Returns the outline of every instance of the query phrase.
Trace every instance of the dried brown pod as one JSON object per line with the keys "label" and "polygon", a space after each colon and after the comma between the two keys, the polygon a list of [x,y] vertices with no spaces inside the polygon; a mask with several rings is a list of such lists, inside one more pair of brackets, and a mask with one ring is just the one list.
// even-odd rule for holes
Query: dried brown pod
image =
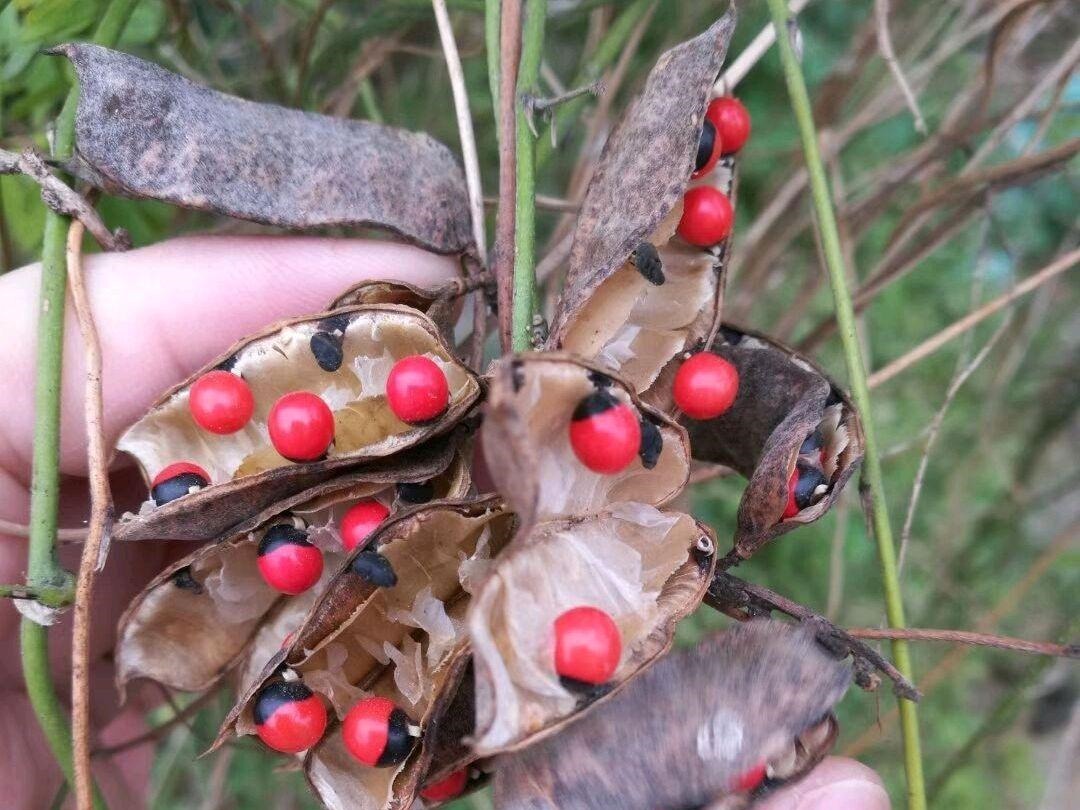
{"label": "dried brown pod", "polygon": [[361,282],[351,287],[332,300],[326,309],[333,310],[362,305],[393,304],[410,307],[424,313],[439,326],[444,339],[448,345],[453,345],[453,331],[459,315],[462,297],[475,288],[475,284],[459,277],[435,288],[424,288],[401,281],[371,280]]}
{"label": "dried brown pod", "polygon": [[[747,807],[774,786],[803,775],[829,751],[838,730],[831,712],[848,687],[851,668],[829,657],[807,628],[758,619],[707,639],[696,647],[673,652],[643,673],[616,696],[551,739],[499,759],[494,781],[494,804],[501,810],[611,810],[654,810],[658,808],[721,807],[728,810]],[[760,771],[766,765],[765,784],[751,791],[739,791],[745,775]]]}
{"label": "dried brown pod", "polygon": [[[746,559],[766,542],[802,524],[817,520],[830,508],[863,457],[863,434],[857,411],[845,393],[810,360],[765,335],[725,324],[710,349],[734,364],[739,373],[739,394],[730,409],[719,417],[708,421],[681,419],[689,432],[694,459],[728,466],[750,479],[739,506],[733,553]],[[811,503],[791,518],[783,518],[789,495],[789,479],[798,462],[800,469],[820,472],[823,491],[812,494]]]}
{"label": "dried brown pod", "polygon": [[[505,358],[492,370],[484,413],[483,451],[493,479],[523,524],[595,513],[611,502],[630,501],[659,506],[680,493],[689,476],[688,449],[683,431],[672,419],[642,403],[626,383],[610,375],[603,367],[558,353],[546,352]],[[636,409],[643,433],[638,456],[623,470],[613,475],[592,472],[575,457],[568,432],[575,410],[584,399],[599,390],[607,391],[615,400]]]}
{"label": "dried brown pod", "polygon": [[138,198],[150,198],[285,228],[378,227],[438,253],[463,253],[470,249],[472,238],[464,173],[450,150],[427,135],[368,122],[343,119],[247,101],[209,89],[151,63],[123,53],[88,44],[64,44],[52,50],[71,59],[80,83],[73,171],[106,191]]}
{"label": "dried brown pod", "polygon": [[[210,475],[209,486],[157,507],[148,500],[137,515],[126,515],[117,523],[114,535],[118,540],[153,539],[212,540],[260,510],[350,468],[400,453],[453,429],[481,394],[478,381],[445,344],[432,320],[412,308],[388,305],[352,307],[281,323],[243,341],[162,396],[155,406],[120,437],[117,447],[136,458],[148,483],[166,466],[179,461],[195,463]],[[268,412],[280,396],[298,389],[318,394],[334,413],[334,439],[324,460],[297,464],[284,459],[270,444],[266,423]],[[431,422],[413,426],[399,421],[389,408],[384,392],[386,379],[396,359],[415,354],[427,355],[441,367],[449,383],[450,401],[446,412]],[[191,386],[204,373],[222,367],[242,376],[252,391],[256,408],[246,427],[229,435],[210,434],[196,423],[187,405]],[[339,351],[329,365],[316,342],[324,335]]]}
{"label": "dried brown pod", "polygon": [[[697,607],[707,589],[715,562],[712,532],[686,515],[639,503],[616,503],[595,516],[540,523],[518,535],[513,545],[501,554],[470,603],[467,620],[476,673],[476,725],[473,749],[478,756],[489,756],[520,747],[560,731],[567,723],[625,687],[670,646],[676,623]],[[565,611],[581,606],[597,607],[613,619],[621,637],[621,655],[613,678],[603,686],[584,690],[561,679],[554,667],[554,620]]]}
{"label": "dried brown pod", "polygon": [[618,373],[639,392],[646,391],[672,357],[707,337],[719,313],[724,246],[706,250],[675,237],[685,191],[692,185],[714,185],[731,197],[734,184],[734,159],[726,158],[716,170],[700,180],[691,180],[707,104],[735,25],[734,9],[699,36],[664,53],[648,76],[643,92],[632,102],[606,143],[582,205],[571,251],[565,291],[553,317],[548,344],[600,362]]}
{"label": "dried brown pod", "polygon": [[341,516],[356,500],[373,498],[393,509],[413,508],[397,495],[402,483],[430,485],[434,499],[465,497],[471,484],[466,457],[460,449],[452,458],[435,448],[424,464],[409,463],[341,476],[284,500],[250,521],[248,527],[216,543],[205,545],[165,569],[134,598],[119,622],[115,655],[119,690],[134,678],[147,677],[178,691],[202,692],[216,685],[225,674],[237,668],[243,689],[298,625],[322,589],[318,585],[295,597],[285,597],[264,582],[256,567],[256,552],[263,530],[273,523],[297,517],[309,527],[309,538],[325,554],[324,583],[339,566],[345,555],[337,529]]}

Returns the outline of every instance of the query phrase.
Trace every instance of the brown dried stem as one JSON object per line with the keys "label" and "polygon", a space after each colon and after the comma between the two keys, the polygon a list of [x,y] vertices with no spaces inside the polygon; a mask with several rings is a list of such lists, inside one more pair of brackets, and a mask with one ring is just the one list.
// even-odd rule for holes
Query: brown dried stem
{"label": "brown dried stem", "polygon": [[877,628],[847,628],[846,632],[853,637],[876,640],[890,640],[900,638],[916,641],[937,641],[947,643],[989,647],[1023,653],[1071,658],[1080,658],[1080,644],[1061,644],[1050,642],[1039,642],[1010,637],[970,631],[914,628],[901,629]]}
{"label": "brown dried stem", "polygon": [[[30,527],[26,524],[5,520],[0,520],[0,535],[6,535],[23,538],[28,538],[30,534]],[[85,540],[88,531],[84,528],[60,528],[56,533],[58,540],[62,542],[81,542]]]}
{"label": "brown dried stem", "polygon": [[497,288],[498,323],[502,352],[510,351],[512,314],[516,185],[516,88],[521,46],[522,0],[503,0],[500,19],[500,51],[499,55],[500,77],[498,107],[499,139],[499,202],[496,218],[496,231],[492,259]]}
{"label": "brown dried stem", "polygon": [[927,135],[927,127],[914,93],[896,56],[889,30],[889,0],[875,0],[875,16],[878,46],[884,60],[902,94],[904,100],[912,114],[916,131],[923,135]]}

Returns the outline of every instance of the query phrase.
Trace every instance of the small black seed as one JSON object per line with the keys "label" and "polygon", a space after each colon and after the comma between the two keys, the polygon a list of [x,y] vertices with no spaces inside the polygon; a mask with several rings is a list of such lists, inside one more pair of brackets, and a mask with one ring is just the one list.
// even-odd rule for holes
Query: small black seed
{"label": "small black seed", "polygon": [[808,455],[820,450],[823,444],[823,437],[819,426],[805,439],[800,448],[800,454]]}
{"label": "small black seed", "polygon": [[712,122],[706,119],[703,126],[699,141],[695,164],[695,172],[701,171],[707,163],[713,152],[716,138],[716,130]]}
{"label": "small black seed", "polygon": [[738,345],[742,340],[744,336],[743,334],[726,326],[721,326],[720,331],[725,343],[732,346]]}
{"label": "small black seed", "polygon": [[617,407],[620,403],[611,393],[604,389],[600,389],[590,394],[581,400],[573,412],[572,417],[573,422],[583,420]]}
{"label": "small black seed", "polygon": [[189,494],[190,490],[194,487],[203,488],[209,485],[208,481],[200,475],[190,472],[185,472],[161,482],[152,488],[151,496],[157,506],[161,506]]}
{"label": "small black seed", "polygon": [[205,592],[204,586],[193,578],[190,566],[184,566],[176,571],[172,576],[172,580],[175,586],[183,590],[188,591],[195,595],[200,595]]}
{"label": "small black seed", "polygon": [[826,407],[832,406],[842,402],[842,398],[839,392],[835,388],[830,388],[829,394],[825,402]]}
{"label": "small black seed", "polygon": [[597,388],[607,388],[614,384],[611,377],[599,371],[589,371],[588,378]]}
{"label": "small black seed", "polygon": [[312,545],[307,539],[307,531],[298,528],[291,523],[278,523],[267,529],[258,546],[258,555],[262,556],[273,551],[279,547],[285,545],[311,546]]}
{"label": "small black seed", "polygon": [[391,712],[388,722],[387,738],[385,748],[377,763],[378,766],[394,765],[403,762],[411,752],[417,740],[409,734],[410,718],[400,709],[396,708]]}
{"label": "small black seed", "polygon": [[648,242],[641,242],[631,255],[630,261],[647,282],[656,286],[663,285],[666,279],[663,270],[663,264],[656,247]]}
{"label": "small black seed", "polygon": [[422,482],[402,482],[397,484],[396,489],[398,499],[404,502],[412,504],[420,504],[429,502],[434,498],[435,492],[434,484],[430,481]]}
{"label": "small black seed", "polygon": [[313,334],[310,339],[309,345],[317,364],[324,370],[330,372],[336,371],[342,366],[343,358],[342,335],[321,331]]}
{"label": "small black seed", "polygon": [[314,694],[309,688],[300,681],[294,681],[280,680],[269,683],[258,692],[255,699],[253,709],[253,717],[256,725],[262,725],[282,706],[308,699]]}
{"label": "small black seed", "polygon": [[560,682],[564,688],[578,696],[580,704],[588,704],[608,694],[613,688],[613,683],[594,684],[588,683],[564,676],[560,676]]}
{"label": "small black seed", "polygon": [[663,439],[659,427],[646,417],[642,417],[640,421],[641,431],[641,440],[639,448],[639,455],[644,469],[653,469],[656,465],[663,449]]}
{"label": "small black seed", "polygon": [[216,366],[215,365],[215,370],[219,370],[231,372],[237,363],[238,359],[237,355],[231,355]]}
{"label": "small black seed", "polygon": [[700,572],[704,573],[708,571],[713,555],[713,553],[705,551],[695,546],[691,552],[694,560],[697,565]]}
{"label": "small black seed", "polygon": [[820,486],[828,483],[822,471],[816,467],[800,464],[798,480],[795,490],[795,501],[800,510],[807,508],[814,502],[815,490]]}
{"label": "small black seed", "polygon": [[514,360],[511,364],[511,380],[514,392],[519,393],[525,383],[524,364],[519,360]]}
{"label": "small black seed", "polygon": [[350,320],[348,315],[343,314],[339,315],[334,315],[323,319],[318,323],[319,330],[331,333],[338,332],[344,334],[349,324]]}
{"label": "small black seed", "polygon": [[352,571],[358,576],[377,587],[388,588],[397,584],[397,577],[389,560],[375,550],[365,550],[360,552],[350,565]]}

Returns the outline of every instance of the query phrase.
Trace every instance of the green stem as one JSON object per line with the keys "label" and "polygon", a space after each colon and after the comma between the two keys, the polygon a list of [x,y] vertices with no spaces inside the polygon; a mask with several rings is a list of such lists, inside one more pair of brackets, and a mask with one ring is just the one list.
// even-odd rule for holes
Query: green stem
{"label": "green stem", "polygon": [[[569,86],[573,88],[584,86],[597,80],[608,66],[616,60],[635,27],[657,0],[634,0],[614,21],[597,46],[595,52],[584,64]],[[591,98],[586,94],[566,101],[556,109],[551,125],[557,136],[568,127],[569,123],[578,117]],[[554,148],[550,138],[544,137],[538,145],[536,163],[538,170],[544,167],[553,154]]]}
{"label": "green stem", "polygon": [[37,587],[25,585],[0,585],[0,598],[25,599],[30,599],[48,607],[60,608],[72,605],[74,598],[74,589],[70,584],[65,587],[53,587],[45,586]]}
{"label": "green stem", "polygon": [[536,94],[538,84],[547,7],[547,0],[526,0],[522,30],[522,48],[517,85],[515,238],[514,246],[513,298],[511,344],[514,351],[525,351],[531,347],[531,330],[533,313],[535,308],[535,207],[536,141],[531,130],[522,100],[526,94]]}
{"label": "green stem", "polygon": [[[55,541],[57,535],[60,488],[59,461],[62,356],[67,273],[65,249],[68,219],[51,211],[46,211],[41,268],[37,341],[34,442],[32,463],[27,575],[27,585],[37,589],[71,589],[73,577],[58,563]],[[23,673],[28,694],[46,738],[67,780],[73,784],[72,747],[70,733],[63,709],[56,696],[48,659],[46,628],[24,617],[21,632]],[[115,44],[137,0],[111,0],[92,39],[96,43],[110,46]],[[70,155],[74,146],[78,88],[72,86],[57,120],[53,156],[62,159]],[[104,808],[104,803],[95,787],[95,807]]]}
{"label": "green stem", "polygon": [[501,78],[500,69],[501,0],[485,0],[485,46],[489,87],[491,95],[492,107],[496,136],[499,137],[499,90]]}
{"label": "green stem", "polygon": [[[890,627],[902,629],[905,625],[901,592],[896,567],[895,549],[887,509],[865,368],[857,335],[854,312],[845,274],[839,235],[811,112],[811,105],[800,64],[794,53],[788,34],[789,13],[784,0],[767,0],[777,35],[777,42],[786,82],[800,133],[822,245],[833,293],[836,316],[851,384],[853,401],[861,415],[865,434],[865,474],[872,501],[872,521],[878,546],[888,622]],[[926,800],[916,704],[899,698],[899,710],[903,740],[909,810],[926,810]],[[891,645],[896,667],[904,676],[913,681],[909,650],[906,640],[894,640]]]}

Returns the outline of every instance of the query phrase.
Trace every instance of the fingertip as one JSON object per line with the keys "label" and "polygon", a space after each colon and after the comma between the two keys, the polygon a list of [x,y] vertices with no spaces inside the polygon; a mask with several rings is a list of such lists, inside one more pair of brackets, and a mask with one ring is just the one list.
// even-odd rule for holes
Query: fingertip
{"label": "fingertip", "polygon": [[829,757],[798,783],[777,792],[760,804],[761,810],[890,810],[890,800],[878,774],[870,768],[855,760],[837,757]]}

